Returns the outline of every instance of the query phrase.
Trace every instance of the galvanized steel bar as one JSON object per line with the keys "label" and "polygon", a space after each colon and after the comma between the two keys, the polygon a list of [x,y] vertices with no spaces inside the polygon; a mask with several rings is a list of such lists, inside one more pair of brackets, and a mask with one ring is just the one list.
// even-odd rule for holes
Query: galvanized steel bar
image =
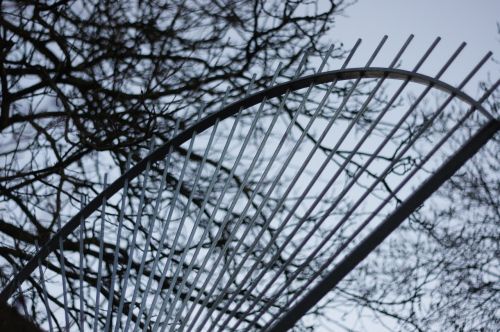
{"label": "galvanized steel bar", "polygon": [[[243,155],[243,151],[244,151],[249,140],[250,131],[246,136],[243,144],[238,154],[231,170],[228,176],[228,180],[225,185],[220,194],[220,196],[214,211],[218,211],[218,207],[222,201],[222,199],[225,195],[226,192],[229,187],[228,185],[230,180],[233,176],[236,169],[236,165],[238,165],[240,160]],[[166,300],[162,305],[159,311],[159,315],[153,327],[153,331],[157,331],[160,326],[161,321],[160,319],[166,304]],[[254,81],[256,76],[252,76],[251,84],[246,92],[249,93],[253,87]],[[221,153],[220,159],[224,160],[225,155]],[[167,326],[162,323],[162,330]],[[215,212],[211,215],[215,217]],[[170,296],[169,292],[167,292],[167,295]],[[171,254],[174,253],[172,249]],[[209,224],[212,222],[209,220]],[[176,243],[175,239],[173,243]],[[168,322],[168,316],[167,318],[167,324]],[[180,230],[180,227],[177,229]],[[169,300],[169,298],[166,299]],[[202,267],[200,270],[201,271]],[[170,286],[169,289],[170,291]]]}
{"label": "galvanized steel bar", "polygon": [[[82,216],[80,220],[79,237],[79,317],[80,325],[79,327],[81,332],[85,331],[84,311],[83,288],[83,276],[84,272],[83,268],[84,260],[84,241],[83,239],[85,232],[84,218]],[[86,201],[85,197],[82,193],[80,204],[82,209],[85,205]]]}
{"label": "galvanized steel bar", "polygon": [[[179,263],[174,274],[174,278],[170,282],[165,299],[160,308],[156,323],[160,322],[166,305],[169,301],[173,288],[177,281],[178,276],[191,242],[197,225],[195,225],[190,233],[190,236],[188,240],[188,244],[186,244],[179,260]],[[219,122],[216,122],[213,128],[203,155],[202,160],[198,167],[192,187],[196,188],[201,175],[201,172],[204,167],[208,157],[208,153],[212,146]],[[189,195],[187,204],[185,205],[184,209],[171,250],[169,255],[173,255],[181,231],[186,220],[194,195],[194,190],[191,190]],[[170,306],[169,312],[167,315],[167,322],[170,315],[171,310],[175,305],[175,299]],[[186,160],[188,160],[191,153],[188,149]],[[251,78],[253,83],[255,76]],[[197,135],[195,131],[193,135]]]}
{"label": "galvanized steel bar", "polygon": [[[193,147],[196,135],[196,130],[192,135],[188,149],[187,155],[184,160],[182,168],[176,187],[173,199],[170,203],[170,207],[167,219],[165,223],[166,228],[172,221],[173,212],[180,194],[180,189],[183,183],[186,169],[189,162]],[[161,292],[163,288],[164,281],[168,271],[175,249],[182,225],[180,225],[176,233],[174,243],[170,249],[169,254],[167,258],[159,284],[158,288],[155,293],[155,294],[148,317],[146,321],[145,328],[147,327],[150,320],[153,312],[155,308],[158,297]],[[166,298],[165,301],[169,301]]]}
{"label": "galvanized steel bar", "polygon": [[[262,184],[290,133],[295,124],[298,116],[302,111],[314,85],[310,85],[304,94],[298,109],[295,113],[280,141],[274,149],[273,154],[268,162],[266,167],[260,178],[259,182],[253,190],[251,196],[248,200],[233,228],[226,243],[219,254],[213,266],[216,267],[224,256],[229,245],[232,241],[233,235],[237,232],[243,221],[243,216],[245,216],[255,197],[256,193],[260,191],[260,187]],[[243,242],[247,235],[247,231],[252,227],[252,221],[246,229],[233,249],[231,256],[224,262],[224,266],[219,272],[218,277],[214,283],[214,285],[206,297],[206,299],[210,298],[215,290],[217,285],[225,272],[226,268]],[[245,176],[245,182],[249,177],[254,166],[255,165],[267,140],[263,140],[260,145],[260,148],[255,155]],[[214,302],[209,310],[206,314],[204,319],[198,328],[201,329],[210,315],[220,302],[225,293],[223,291]],[[239,189],[228,212],[226,214],[226,220],[230,215],[244,187],[241,184]],[[318,72],[323,69],[333,50],[333,45],[332,45],[320,65]],[[281,113],[287,98],[284,98],[278,111],[277,114]],[[283,172],[278,172],[278,176],[274,179],[273,183],[278,182]],[[291,158],[291,153],[288,159],[283,163],[282,168],[287,167],[288,162]],[[209,273],[210,277],[215,271],[213,268]],[[296,142],[295,147],[299,146]],[[267,200],[265,197],[263,201]]]}
{"label": "galvanized steel bar", "polygon": [[[63,240],[60,236],[58,240],[59,244],[59,252],[60,258],[59,258],[61,269],[61,273],[63,293],[64,312],[65,322],[66,323],[65,328],[66,331],[69,331],[70,322],[69,321],[69,314],[68,307],[66,278],[65,265],[64,253],[63,246]],[[61,229],[61,223],[60,218],[57,218],[57,223],[59,232]]]}
{"label": "galvanized steel bar", "polygon": [[[118,257],[120,249],[121,234],[122,232],[124,215],[125,213],[126,203],[128,191],[129,180],[127,179],[124,184],[122,192],[121,205],[118,220],[118,227],[116,236],[115,249],[113,255],[113,262],[112,273],[109,288],[108,304],[107,311],[107,315],[105,325],[105,331],[109,331],[110,327],[112,323],[112,310],[114,299],[114,288],[116,276],[118,265]],[[130,151],[127,155],[127,158],[125,168],[125,173],[129,170],[131,162],[131,155]],[[81,225],[81,229],[83,229],[83,222]]]}
{"label": "galvanized steel bar", "polygon": [[[318,107],[315,113],[310,119],[305,130],[295,144],[284,163],[282,163],[281,167],[273,181],[265,197],[257,209],[249,224],[240,238],[231,255],[226,261],[225,266],[233,259],[240,246],[247,235],[265,203],[279,181],[281,177],[305,136],[306,132],[316,119],[319,114],[322,107]],[[270,168],[290,131],[295,125],[296,118],[302,111],[308,98],[313,86],[311,84],[303,97],[302,101],[290,122],[275,152],[269,161],[265,171],[263,173],[259,182],[261,184]],[[254,241],[246,256],[244,257],[223,288],[227,288],[232,282],[240,270],[249,253],[253,250],[254,245],[263,233],[261,230]],[[205,316],[205,319],[198,328],[201,329],[215,307],[220,302],[224,295],[224,292],[221,292],[211,309]],[[257,186],[253,192],[241,214],[244,217],[253,200],[256,192],[260,191],[260,186]],[[319,73],[324,68],[333,48],[333,44],[329,51],[326,55],[318,70]],[[334,85],[332,82],[320,105],[324,104]],[[348,63],[359,43],[358,41],[344,64],[344,67]],[[240,218],[233,229],[232,233],[236,233],[238,228],[241,224],[242,219]],[[224,269],[219,272],[219,276],[215,284],[217,284],[223,275]],[[225,310],[228,310],[226,305],[215,320],[217,320]],[[215,288],[215,285],[207,297],[210,297]],[[265,229],[267,224],[261,228]],[[267,219],[271,221],[272,217]],[[234,292],[233,297],[237,294]],[[219,255],[222,256],[223,252]]]}
{"label": "galvanized steel bar", "polygon": [[[52,318],[52,312],[51,312],[47,294],[42,266],[40,259],[38,262],[38,267],[39,271],[40,281],[42,289],[43,296],[43,300],[46,310],[48,323],[49,325],[49,331],[51,332],[53,331]],[[35,250],[39,250],[38,240],[36,238],[35,241]]]}
{"label": "galvanized steel bar", "polygon": [[[310,214],[315,207],[320,202],[321,198],[332,185],[336,178],[340,175],[340,171],[342,171],[354,154],[360,147],[383,116],[389,109],[399,96],[410,80],[406,80],[398,89],[388,103],[373,122],[369,129],[365,133],[354,148],[327,185],[323,191],[306,212],[303,218]],[[283,226],[276,230],[275,235],[269,242],[268,246],[276,239],[283,229],[286,224],[290,219],[302,200],[306,197],[309,187],[308,187],[299,198],[297,202],[292,208],[283,222]],[[282,251],[302,226],[300,221],[290,233],[282,245],[282,247],[271,260],[268,264],[273,264],[279,257]],[[427,58],[440,40],[436,39],[412,71],[416,71],[423,64],[423,60]],[[381,148],[387,143],[392,135],[403,122],[405,118],[410,114],[409,110],[402,118],[397,125],[393,128],[391,132],[380,145]],[[253,281],[253,285],[248,290],[248,296],[264,275],[262,271],[259,276]],[[330,159],[338,146],[330,151],[330,154],[317,173],[321,173],[324,167]],[[290,256],[283,266],[288,265],[293,258],[299,251],[297,248]],[[310,231],[307,238],[314,233],[321,223],[321,221]],[[270,284],[275,281],[278,275],[283,271],[282,267],[272,280],[267,283]],[[378,149],[371,157],[367,164],[373,160],[379,151]],[[310,182],[310,187],[317,181],[317,175]],[[395,64],[399,56],[399,54],[392,63],[392,67]],[[262,292],[255,300],[256,303],[263,294]],[[301,248],[308,240],[304,240],[300,246]],[[239,301],[241,305],[245,298]],[[224,323],[228,323],[229,317]],[[366,101],[364,106],[368,106]],[[369,102],[370,97],[366,99]],[[265,252],[268,247],[262,251]],[[355,182],[352,180],[351,185]],[[341,193],[339,196],[344,197]],[[373,96],[372,92],[369,96]],[[326,131],[330,130],[327,127]]]}
{"label": "galvanized steel bar", "polygon": [[[149,227],[144,248],[140,265],[139,270],[136,276],[136,280],[131,301],[129,307],[132,308],[128,313],[126,323],[124,329],[125,331],[129,331],[129,325],[131,321],[137,298],[139,287],[140,289],[140,279],[144,272],[145,262],[147,255],[147,250],[150,244],[154,229],[154,227],[163,191],[165,184],[167,174],[167,170],[170,165],[171,154],[169,154],[167,158],[167,162],[165,163],[161,178],[160,185],[157,195],[154,209],[153,214],[149,220]],[[136,325],[140,322],[140,317],[138,315]]]}
{"label": "galvanized steel bar", "polygon": [[[96,299],[94,311],[94,332],[97,332],[99,319],[98,320],[99,315],[100,299],[101,288],[102,276],[102,270],[104,247],[104,241],[105,219],[105,211],[107,199],[104,197],[102,202],[101,215],[101,221],[99,237],[99,256],[97,277],[96,294]],[[104,183],[103,187],[106,188],[107,184],[107,173],[104,176]]]}

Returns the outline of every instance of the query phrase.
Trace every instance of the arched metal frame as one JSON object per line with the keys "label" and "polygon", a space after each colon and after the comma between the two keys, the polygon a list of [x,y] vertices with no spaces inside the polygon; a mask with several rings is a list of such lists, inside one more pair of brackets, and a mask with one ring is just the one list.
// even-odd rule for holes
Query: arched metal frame
{"label": "arched metal frame", "polygon": [[[134,179],[145,170],[147,164],[165,158],[173,146],[177,147],[189,140],[194,132],[201,133],[215,124],[217,120],[223,120],[266,99],[280,96],[289,91],[295,91],[311,85],[362,78],[384,78],[409,81],[429,86],[446,92],[470,105],[472,109],[480,112],[488,119],[487,123],[457,152],[444,164],[385,220],[327,275],[278,321],[271,327],[271,331],[282,331],[293,326],[297,321],[329,291],[333,288],[413,212],[419,206],[448,179],[490,139],[500,128],[500,121],[496,119],[477,101],[459,89],[434,78],[419,73],[398,69],[373,67],[369,68],[354,68],[338,70],[315,74],[295,79],[258,92],[231,104],[199,121],[189,128],[183,131],[147,156],[113,182],[83,208],[56,233],[31,259],[15,276],[0,293],[0,302],[5,303],[20,284],[26,280],[37,267],[39,262],[44,259],[59,246],[59,239],[65,238],[79,226],[81,220],[86,218],[98,209],[104,200],[109,198],[119,191],[127,181]],[[498,80],[489,91],[494,91],[500,83]]]}

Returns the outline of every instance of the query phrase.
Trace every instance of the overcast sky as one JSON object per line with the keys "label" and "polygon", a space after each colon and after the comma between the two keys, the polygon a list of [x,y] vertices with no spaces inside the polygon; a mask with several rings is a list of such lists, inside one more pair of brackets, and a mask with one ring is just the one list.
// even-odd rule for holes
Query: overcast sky
{"label": "overcast sky", "polygon": [[403,39],[411,33],[423,37],[434,36],[438,35],[448,42],[457,44],[464,40],[473,48],[483,52],[491,50],[497,53],[500,49],[500,36],[497,30],[497,22],[500,22],[500,0],[478,0],[474,1],[456,0],[360,0],[347,9],[344,16],[337,20],[335,32],[343,39],[360,37],[369,39],[378,36],[386,34],[396,39]]}
{"label": "overcast sky", "polygon": [[[372,51],[380,39],[386,33],[389,37],[386,48],[394,54],[412,32],[415,36],[409,56],[420,57],[431,42],[438,36],[442,37],[442,41],[436,51],[440,56],[449,56],[461,42],[465,41],[467,45],[459,61],[463,66],[464,71],[468,70],[478,62],[481,57],[489,51],[494,53],[493,59],[497,62],[491,61],[487,64],[487,69],[494,77],[498,78],[500,71],[500,35],[496,24],[500,21],[500,0],[478,0],[474,1],[454,0],[361,0],[346,9],[344,16],[338,18],[336,24],[329,37],[334,41],[341,41],[349,48],[359,36],[363,41],[364,51]],[[458,70],[452,70],[446,79],[457,82],[462,79],[465,73]],[[380,62],[374,65],[384,65]]]}

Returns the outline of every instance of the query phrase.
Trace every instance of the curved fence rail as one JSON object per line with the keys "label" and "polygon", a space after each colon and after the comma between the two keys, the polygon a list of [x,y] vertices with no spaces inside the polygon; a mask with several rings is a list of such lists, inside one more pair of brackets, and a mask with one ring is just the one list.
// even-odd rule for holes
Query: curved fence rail
{"label": "curved fence rail", "polygon": [[[412,40],[411,36],[385,67],[372,67],[373,62],[386,41],[385,36],[362,68],[347,68],[360,42],[358,41],[339,70],[325,71],[330,55],[326,55],[314,74],[302,76],[303,68],[299,67],[292,80],[279,84],[279,66],[268,89],[253,93],[251,85],[245,97],[205,116],[158,148],[152,142],[148,155],[132,166],[129,158],[126,172],[108,185],[68,221],[60,221],[58,231],[32,255],[23,268],[15,274],[0,295],[0,301],[7,302],[18,292],[32,291],[38,293],[34,321],[48,330],[124,330],[128,331],[257,330],[281,331],[290,328],[330,291],[499,130],[500,122],[482,105],[500,86],[497,80],[478,100],[471,97],[462,90],[492,54],[487,54],[455,88],[440,79],[466,45],[461,45],[432,77],[418,72],[438,43],[438,38],[411,69],[395,68]],[[408,90],[413,92],[413,99],[402,98]]]}

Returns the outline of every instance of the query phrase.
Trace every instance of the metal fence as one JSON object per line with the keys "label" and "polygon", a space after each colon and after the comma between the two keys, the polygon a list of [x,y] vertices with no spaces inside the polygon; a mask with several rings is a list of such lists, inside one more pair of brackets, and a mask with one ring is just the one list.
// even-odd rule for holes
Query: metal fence
{"label": "metal fence", "polygon": [[[246,96],[215,111],[203,110],[197,122],[172,136],[171,140],[156,148],[152,139],[149,153],[134,165],[129,158],[126,172],[104,187],[102,192],[86,204],[69,220],[61,220],[57,231],[12,278],[0,295],[1,302],[7,302],[23,292],[37,292],[35,322],[46,329],[135,331],[252,330],[282,331],[293,326],[467,161],[500,129],[500,123],[488,110],[485,103],[500,84],[497,80],[476,100],[462,90],[492,54],[487,54],[456,87],[440,80],[465,46],[460,44],[433,77],[419,72],[440,41],[435,40],[416,63],[408,68],[397,67],[412,40],[412,35],[385,67],[373,67],[373,62],[386,42],[384,37],[362,67],[348,67],[361,41],[357,42],[338,70],[325,71],[331,54],[326,54],[314,73],[308,74],[299,66],[292,80],[280,83],[280,66],[268,88],[254,93],[250,85]],[[414,98],[402,98],[411,90]]]}

